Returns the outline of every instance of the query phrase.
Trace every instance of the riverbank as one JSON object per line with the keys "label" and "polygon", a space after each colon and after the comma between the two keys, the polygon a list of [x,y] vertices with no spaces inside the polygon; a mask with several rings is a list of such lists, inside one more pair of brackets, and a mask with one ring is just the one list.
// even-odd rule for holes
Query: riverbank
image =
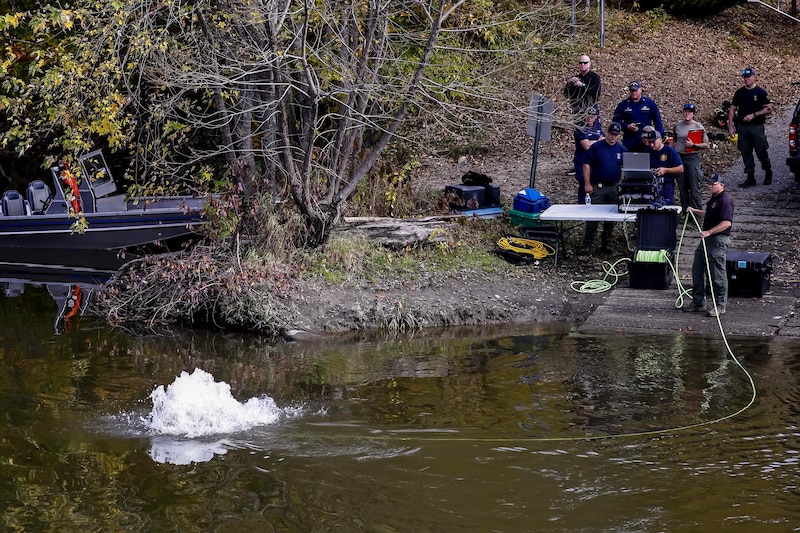
{"label": "riverbank", "polygon": [[[767,89],[778,110],[767,124],[775,177],[774,186],[768,190],[761,187],[737,192],[739,202],[751,204],[795,193],[797,187],[785,164],[787,120],[786,109],[797,100],[798,87],[790,84],[800,78],[790,46],[799,39],[782,16],[749,6],[740,6],[703,21],[671,19],[661,29],[638,30],[634,39],[623,41],[612,33],[605,48],[587,45],[586,49],[603,80],[602,118],[607,125],[609,112],[624,95],[629,80],[641,79],[647,94],[659,102],[666,126],[676,123],[685,100],[698,105],[698,118],[711,131],[723,132],[710,124],[714,108],[741,86],[740,70],[751,65],[759,72],[759,84]],[[591,294],[575,292],[571,282],[604,277],[603,260],[615,261],[629,254],[621,236],[612,256],[580,258],[568,251],[556,270],[549,257],[529,266],[513,267],[498,259],[496,264],[484,270],[465,268],[429,274],[422,258],[418,274],[402,278],[351,279],[337,285],[305,280],[291,297],[290,328],[318,333],[383,328],[392,325],[403,328],[555,321],[583,322],[609,293]],[[478,156],[467,157],[468,168],[489,175],[500,187],[507,207],[514,192],[528,186],[533,140],[522,135],[522,124],[508,123],[504,135]],[[555,129],[552,142],[542,144],[538,162],[536,187],[557,203],[572,203],[575,179],[565,173],[571,166],[572,145],[571,132]],[[447,184],[459,182],[465,163],[442,157],[429,156],[415,177],[414,187],[437,194]],[[704,173],[722,171],[728,178],[728,191],[744,179],[740,156],[734,144],[719,140],[704,156]],[[775,270],[788,276],[775,275],[774,282],[790,295],[797,293],[791,273],[800,271],[797,254],[777,252]],[[551,95],[557,100],[561,73],[543,72],[526,87],[514,87],[514,97],[525,99],[532,91]],[[502,234],[487,232],[480,252],[489,252]],[[756,245],[760,238],[738,224],[739,233]],[[653,65],[653,42],[657,42],[661,57],[673,58]],[[760,21],[756,31],[749,31],[751,19]],[[689,58],[699,50],[704,61]],[[477,233],[483,221],[473,221]],[[565,73],[573,66],[566,64]]]}

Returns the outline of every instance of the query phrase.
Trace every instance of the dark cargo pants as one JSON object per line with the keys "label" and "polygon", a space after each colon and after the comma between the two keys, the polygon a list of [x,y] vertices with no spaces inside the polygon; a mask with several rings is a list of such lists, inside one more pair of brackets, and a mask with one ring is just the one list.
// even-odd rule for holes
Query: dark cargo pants
{"label": "dark cargo pants", "polygon": [[737,130],[738,138],[737,147],[741,153],[744,165],[745,174],[749,176],[754,174],[755,168],[755,161],[753,155],[754,150],[759,160],[764,171],[771,170],[771,163],[768,152],[769,147],[763,124],[737,124]]}

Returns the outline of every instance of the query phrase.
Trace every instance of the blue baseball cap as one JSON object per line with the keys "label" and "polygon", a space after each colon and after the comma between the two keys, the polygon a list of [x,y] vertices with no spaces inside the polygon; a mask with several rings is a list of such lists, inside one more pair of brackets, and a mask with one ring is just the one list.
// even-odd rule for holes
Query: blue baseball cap
{"label": "blue baseball cap", "polygon": [[748,68],[743,69],[741,73],[742,77],[748,77],[755,76],[756,73],[754,69],[750,67],[746,67]]}
{"label": "blue baseball cap", "polygon": [[619,134],[621,134],[622,130],[621,125],[617,122],[611,122],[608,128],[608,133]]}
{"label": "blue baseball cap", "polygon": [[629,91],[635,91],[641,89],[641,83],[635,80],[630,83],[628,87]]}
{"label": "blue baseball cap", "polygon": [[712,176],[708,178],[708,183],[711,184],[716,183],[720,183],[724,184],[725,183],[724,176],[719,172],[715,172]]}

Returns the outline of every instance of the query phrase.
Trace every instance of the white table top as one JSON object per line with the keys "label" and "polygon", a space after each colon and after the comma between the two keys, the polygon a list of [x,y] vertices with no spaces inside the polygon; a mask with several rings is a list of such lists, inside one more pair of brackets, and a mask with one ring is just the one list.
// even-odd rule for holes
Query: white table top
{"label": "white table top", "polygon": [[[635,222],[636,218],[636,211],[640,208],[631,206],[627,213],[620,213],[616,204],[601,204],[603,205],[593,204],[589,206],[581,204],[554,204],[540,214],[540,220],[545,221],[575,221],[620,222]],[[681,212],[681,206],[664,206],[664,208],[672,209]]]}

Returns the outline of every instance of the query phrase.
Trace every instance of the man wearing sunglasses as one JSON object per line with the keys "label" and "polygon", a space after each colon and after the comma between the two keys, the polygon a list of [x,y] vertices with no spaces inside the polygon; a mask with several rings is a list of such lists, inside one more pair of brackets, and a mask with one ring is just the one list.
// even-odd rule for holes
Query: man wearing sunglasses
{"label": "man wearing sunglasses", "polygon": [[765,118],[772,113],[773,108],[766,91],[756,84],[756,71],[749,67],[742,70],[743,86],[736,90],[732,99],[729,112],[728,131],[730,136],[738,134],[737,148],[741,151],[746,176],[746,180],[738,186],[743,188],[757,185],[754,175],[755,169],[754,150],[765,173],[764,185],[770,185],[773,177],[771,163],[768,152],[768,144],[764,128]]}
{"label": "man wearing sunglasses", "polygon": [[601,92],[601,78],[592,68],[591,58],[587,55],[580,55],[578,59],[578,72],[567,80],[564,90],[564,94],[569,100],[572,107],[572,112],[577,125],[581,119],[586,110],[593,106],[596,106],[599,100]]}

